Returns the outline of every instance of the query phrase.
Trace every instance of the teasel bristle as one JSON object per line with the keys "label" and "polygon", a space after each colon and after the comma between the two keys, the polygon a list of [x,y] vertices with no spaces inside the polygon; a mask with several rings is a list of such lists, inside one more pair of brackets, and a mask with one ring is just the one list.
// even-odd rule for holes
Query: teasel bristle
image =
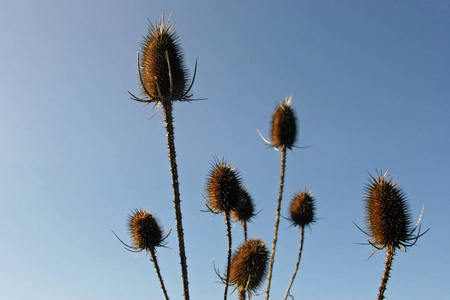
{"label": "teasel bristle", "polygon": [[187,82],[189,73],[184,64],[184,60],[180,43],[179,38],[174,29],[174,25],[168,20],[166,21],[163,13],[162,19],[154,25],[150,22],[148,33],[141,44],[141,50],[139,54],[139,74],[143,96],[149,98],[150,102],[161,102],[165,100],[173,101],[178,100],[185,100],[189,89]]}
{"label": "teasel bristle", "polygon": [[411,218],[407,198],[401,187],[397,184],[393,178],[388,176],[387,172],[382,175],[377,172],[377,177],[370,176],[369,183],[365,188],[366,220],[369,235],[372,239],[371,243],[381,249],[390,246],[396,248],[406,247],[411,239]]}
{"label": "teasel bristle", "polygon": [[132,240],[133,245],[137,250],[142,251],[149,251],[153,250],[157,247],[163,246],[164,238],[165,240],[164,234],[158,219],[157,219],[156,215],[147,210],[141,209],[135,209],[132,215],[129,216],[129,223],[128,221],[129,230]]}
{"label": "teasel bristle", "polygon": [[292,96],[284,99],[281,104],[278,105],[272,117],[271,128],[271,136],[272,140],[271,145],[276,148],[285,148],[290,149],[295,146],[295,144],[297,137],[297,119],[294,111],[291,106]]}
{"label": "teasel bristle", "polygon": [[242,187],[241,188],[240,198],[237,205],[235,209],[233,209],[232,214],[233,218],[237,221],[244,222],[249,222],[255,215],[255,209],[254,205],[253,200],[247,189],[248,188]]}
{"label": "teasel bristle", "polygon": [[241,195],[241,176],[235,167],[223,159],[219,161],[216,159],[209,173],[207,181],[207,196],[208,206],[213,212],[218,213],[222,212],[228,214],[233,210],[237,208]]}
{"label": "teasel bristle", "polygon": [[295,194],[291,201],[290,206],[290,220],[293,225],[300,226],[307,226],[314,222],[315,222],[315,199],[313,195],[309,190],[306,189],[296,194]]}
{"label": "teasel bristle", "polygon": [[251,238],[239,246],[237,250],[233,254],[230,267],[230,282],[241,290],[253,292],[257,290],[263,282],[266,276],[268,259],[268,251],[264,242],[257,238]]}

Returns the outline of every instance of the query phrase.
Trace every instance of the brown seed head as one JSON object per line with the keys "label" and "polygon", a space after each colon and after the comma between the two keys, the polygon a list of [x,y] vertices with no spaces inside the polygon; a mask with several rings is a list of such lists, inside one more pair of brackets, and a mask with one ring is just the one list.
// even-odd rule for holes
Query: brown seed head
{"label": "brown seed head", "polygon": [[290,150],[294,145],[296,141],[297,135],[297,119],[291,105],[292,96],[288,100],[287,98],[279,105],[278,105],[272,118],[271,130],[272,144],[273,147],[285,147]]}
{"label": "brown seed head", "polygon": [[162,246],[162,242],[164,241],[163,232],[155,215],[148,210],[140,209],[136,209],[133,213],[129,218],[129,229],[133,244],[137,248],[141,251],[143,250],[148,251],[155,248],[155,247]]}
{"label": "brown seed head", "polygon": [[406,196],[394,179],[388,177],[387,173],[382,175],[377,172],[377,177],[370,176],[369,183],[365,188],[366,222],[369,236],[373,239],[372,243],[378,247],[383,248],[389,246],[399,248],[408,244],[408,241],[411,240],[411,220]]}
{"label": "brown seed head", "polygon": [[241,244],[233,254],[230,267],[230,282],[235,285],[240,289],[251,291],[256,291],[265,278],[267,270],[268,256],[268,252],[265,243],[261,240],[257,238],[252,238]]}
{"label": "brown seed head", "polygon": [[290,219],[293,224],[297,226],[305,226],[309,225],[315,221],[315,199],[310,191],[306,189],[301,192],[297,193],[292,199],[290,205]]}
{"label": "brown seed head", "polygon": [[229,213],[236,208],[241,196],[241,181],[240,176],[237,170],[224,160],[220,161],[215,161],[209,174],[207,181],[207,187],[208,201],[211,209],[216,212],[222,212]]}
{"label": "brown seed head", "polygon": [[175,100],[183,100],[187,92],[187,82],[188,72],[185,67],[181,48],[178,37],[174,30],[174,25],[165,21],[164,14],[161,21],[155,25],[150,23],[148,33],[141,44],[140,65],[140,74],[142,85],[142,93],[151,100],[160,102],[164,100],[174,101]]}
{"label": "brown seed head", "polygon": [[232,211],[232,215],[233,217],[236,221],[247,222],[251,220],[251,219],[255,214],[253,201],[247,189],[243,187],[241,187],[241,196],[236,208]]}

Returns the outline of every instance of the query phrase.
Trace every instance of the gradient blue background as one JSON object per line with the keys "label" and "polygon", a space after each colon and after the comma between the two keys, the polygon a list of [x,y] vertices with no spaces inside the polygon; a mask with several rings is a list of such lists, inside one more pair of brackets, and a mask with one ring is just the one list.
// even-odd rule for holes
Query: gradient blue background
{"label": "gradient blue background", "polygon": [[[149,257],[126,252],[110,230],[129,242],[126,221],[131,210],[140,206],[155,211],[166,229],[172,229],[167,249],[157,251],[171,299],[183,299],[172,199],[171,179],[161,112],[149,120],[152,108],[130,100],[127,91],[139,92],[135,56],[149,21],[158,21],[163,10],[171,14],[183,46],[187,67],[192,70],[198,57],[198,69],[193,95],[209,100],[174,105],[175,128],[191,295],[191,299],[221,299],[224,289],[215,276],[211,259],[224,271],[227,238],[223,218],[200,212],[204,207],[204,185],[214,154],[237,165],[260,213],[249,227],[249,235],[263,239],[271,247],[279,176],[280,153],[266,146],[255,129],[268,136],[271,115],[277,103],[291,94],[300,125],[298,146],[311,148],[288,151],[286,180],[282,211],[285,216],[291,195],[307,186],[316,196],[318,221],[306,233],[302,262],[292,292],[296,299],[375,299],[384,266],[384,253],[378,252],[367,262],[373,248],[354,244],[368,240],[351,222],[364,226],[363,189],[369,175],[380,169],[387,170],[401,184],[409,198],[414,223],[425,203],[423,226],[432,228],[409,252],[396,254],[386,296],[390,299],[448,299],[449,259],[450,105],[450,5],[448,1],[245,1],[1,1],[0,6],[0,299],[163,299],[157,278]],[[282,218],[270,299],[282,299],[295,266],[300,232]],[[242,241],[240,224],[233,229],[235,246]]]}

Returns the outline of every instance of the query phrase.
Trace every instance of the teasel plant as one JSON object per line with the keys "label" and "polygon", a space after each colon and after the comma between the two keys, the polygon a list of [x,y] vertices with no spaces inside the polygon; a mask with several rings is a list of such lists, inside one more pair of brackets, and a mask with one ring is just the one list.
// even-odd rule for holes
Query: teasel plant
{"label": "teasel plant", "polygon": [[289,214],[289,220],[293,226],[299,226],[301,231],[300,236],[300,242],[298,258],[294,272],[284,298],[286,300],[290,294],[290,290],[292,286],[296,276],[299,266],[301,259],[304,242],[304,237],[305,227],[309,227],[313,223],[316,221],[315,214],[315,199],[313,195],[309,190],[306,189],[296,194],[295,194],[291,201],[290,205]]}
{"label": "teasel plant", "polygon": [[384,295],[390,275],[393,260],[396,249],[406,252],[408,248],[413,246],[429,229],[421,234],[421,221],[423,214],[423,208],[416,225],[412,228],[411,219],[411,215],[407,198],[405,193],[397,182],[386,172],[383,174],[377,170],[376,177],[370,175],[369,182],[365,188],[365,206],[366,232],[357,226],[358,228],[370,238],[367,243],[375,248],[370,258],[376,251],[386,249],[386,256],[385,267],[377,299],[381,300],[385,298]]}
{"label": "teasel plant", "polygon": [[241,198],[242,188],[241,181],[241,176],[236,168],[224,159],[220,161],[215,157],[212,167],[208,175],[207,180],[206,189],[207,195],[206,199],[207,203],[206,205],[209,211],[215,214],[223,214],[225,218],[228,242],[228,246],[226,274],[224,279],[216,269],[216,273],[225,285],[224,295],[224,299],[227,299],[230,273],[230,266],[232,250],[231,217],[232,211],[236,209]]}
{"label": "teasel plant", "polygon": [[257,291],[263,282],[267,273],[268,251],[264,242],[257,238],[252,238],[245,241],[236,250],[233,255],[230,266],[230,281],[238,290],[238,294],[239,300],[245,300],[247,292],[249,295],[249,299],[254,292]]}
{"label": "teasel plant", "polygon": [[174,205],[179,251],[182,273],[184,296],[185,300],[189,299],[189,286],[181,208],[181,203],[179,187],[178,171],[174,138],[173,113],[173,102],[177,101],[184,102],[200,99],[192,99],[190,92],[195,79],[197,64],[196,62],[193,78],[189,86],[188,81],[189,73],[184,64],[184,60],[178,36],[174,30],[174,26],[170,21],[170,16],[166,22],[164,12],[161,20],[154,25],[150,23],[148,33],[141,44],[141,49],[138,53],[138,72],[142,98],[140,98],[129,92],[131,99],[146,104],[144,105],[152,104],[157,108],[155,114],[158,112],[159,106],[163,108],[168,150],[174,197],[173,201]]}
{"label": "teasel plant", "polygon": [[165,234],[156,215],[148,210],[140,208],[141,209],[135,209],[128,219],[128,227],[130,235],[132,241],[132,245],[129,245],[124,242],[113,232],[114,234],[125,247],[129,251],[137,253],[144,251],[149,254],[156,270],[165,299],[168,300],[169,298],[161,273],[156,254],[156,247],[165,247],[165,241],[170,233]]}
{"label": "teasel plant", "polygon": [[241,222],[244,234],[244,241],[247,241],[247,223],[251,221],[255,215],[255,207],[254,202],[249,192],[246,187],[241,187],[241,192],[240,199],[238,203],[236,208],[232,210],[232,216],[236,222]]}
{"label": "teasel plant", "polygon": [[286,97],[276,108],[271,120],[271,132],[270,132],[272,141],[267,140],[260,134],[263,139],[269,146],[281,151],[281,167],[279,185],[279,192],[277,202],[276,216],[274,230],[274,234],[270,259],[265,300],[269,300],[270,289],[277,242],[280,218],[281,204],[283,192],[286,163],[286,152],[294,147],[297,139],[297,119],[291,105],[292,99],[292,95],[288,98]]}

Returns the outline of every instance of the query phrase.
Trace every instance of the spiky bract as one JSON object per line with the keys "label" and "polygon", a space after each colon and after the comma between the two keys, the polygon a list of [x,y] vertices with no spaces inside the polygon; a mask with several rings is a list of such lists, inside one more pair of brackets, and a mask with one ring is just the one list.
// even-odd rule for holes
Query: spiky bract
{"label": "spiky bract", "polygon": [[268,251],[264,242],[257,238],[252,238],[240,245],[233,255],[230,268],[230,282],[235,285],[240,289],[243,289],[249,291],[256,291],[264,280],[267,272],[268,255]]}
{"label": "spiky bract", "polygon": [[164,240],[163,232],[159,223],[159,222],[154,214],[147,210],[141,209],[136,209],[133,213],[129,218],[129,229],[133,244],[139,251],[147,251],[154,250],[156,247],[161,246]]}
{"label": "spiky bract", "polygon": [[301,226],[305,226],[309,225],[315,221],[315,199],[310,191],[306,189],[294,195],[291,201],[290,206],[290,220],[294,225]]}
{"label": "spiky bract", "polygon": [[142,85],[142,93],[144,97],[148,97],[150,102],[161,102],[165,100],[173,101],[176,100],[183,100],[188,91],[187,82],[188,72],[184,65],[184,61],[178,36],[174,30],[174,25],[168,21],[166,22],[163,14],[162,19],[156,25],[150,24],[148,33],[141,44],[140,65],[140,76]]}
{"label": "spiky bract", "polygon": [[371,243],[378,248],[393,247],[398,248],[410,246],[408,242],[412,239],[411,235],[414,230],[411,229],[411,219],[406,196],[394,179],[389,177],[387,172],[382,175],[377,172],[377,177],[370,176],[369,183],[365,188],[365,202],[366,222],[368,230],[368,234],[372,239]]}
{"label": "spiky bract", "polygon": [[251,219],[255,214],[255,210],[252,198],[246,188],[242,187],[241,190],[240,200],[239,201],[236,208],[232,211],[232,215],[233,217],[236,221],[247,222],[251,220]]}
{"label": "spiky bract", "polygon": [[214,212],[221,213],[219,212],[229,213],[238,206],[241,195],[241,180],[238,170],[224,160],[220,161],[215,160],[207,180],[207,190],[209,206]]}
{"label": "spiky bract", "polygon": [[280,147],[280,148],[284,147],[290,149],[294,146],[297,138],[297,119],[293,110],[291,106],[292,97],[284,99],[282,103],[278,105],[273,115],[272,119],[271,128],[272,146],[277,148]]}

